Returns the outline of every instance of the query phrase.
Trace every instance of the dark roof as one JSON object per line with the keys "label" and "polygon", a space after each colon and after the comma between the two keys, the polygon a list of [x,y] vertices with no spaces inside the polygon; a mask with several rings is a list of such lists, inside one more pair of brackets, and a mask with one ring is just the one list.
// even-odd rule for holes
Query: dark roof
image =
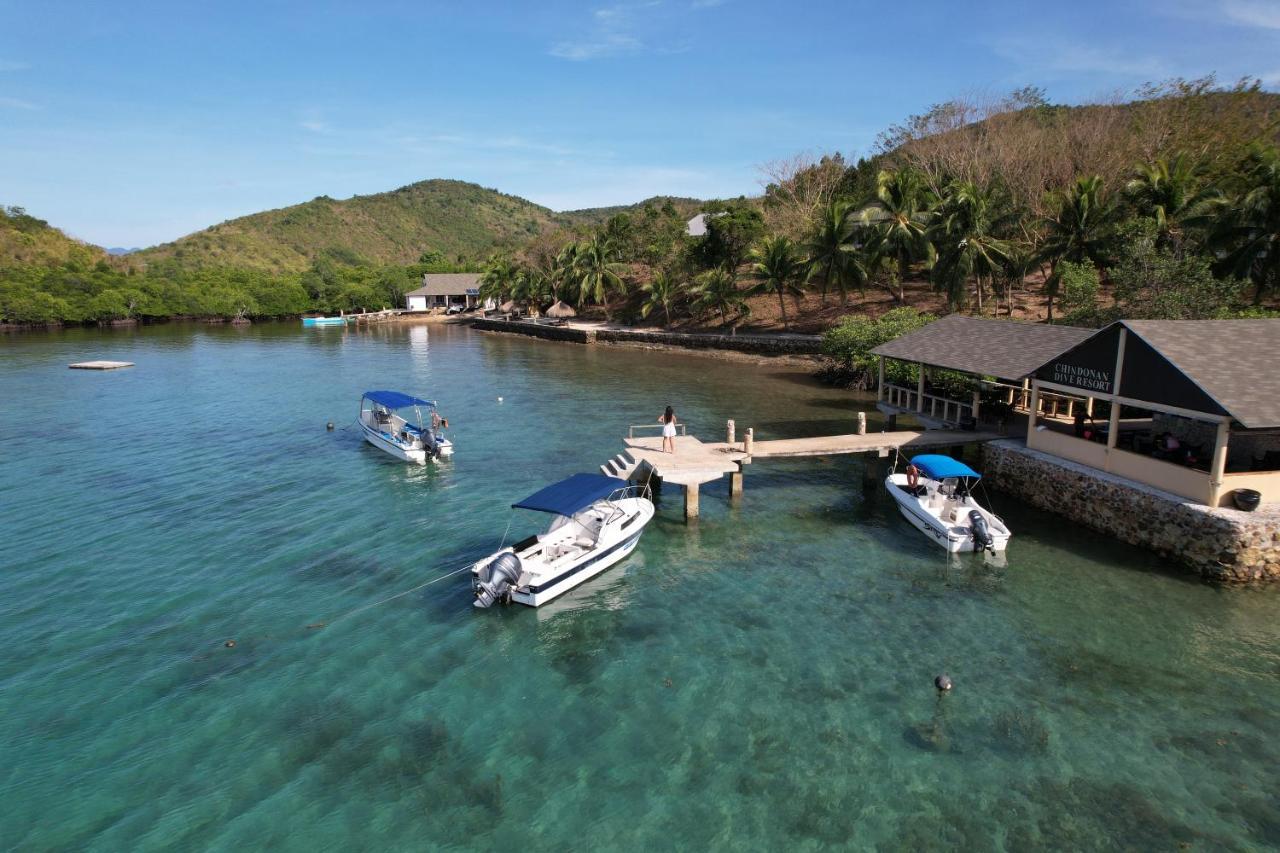
{"label": "dark roof", "polygon": [[423,286],[410,292],[405,296],[444,296],[465,295],[468,290],[479,289],[480,273],[428,274],[423,275]]}
{"label": "dark roof", "polygon": [[922,328],[872,349],[871,354],[1008,380],[1021,380],[1049,361],[1091,336],[1095,330],[955,315],[948,315]]}
{"label": "dark roof", "polygon": [[1121,322],[1184,374],[1246,428],[1280,428],[1280,319],[1187,320],[1186,321],[1127,320]]}

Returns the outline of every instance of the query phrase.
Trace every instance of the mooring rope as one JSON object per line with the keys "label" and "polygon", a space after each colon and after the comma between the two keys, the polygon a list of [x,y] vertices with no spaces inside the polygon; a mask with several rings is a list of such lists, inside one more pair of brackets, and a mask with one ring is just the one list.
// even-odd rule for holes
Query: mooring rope
{"label": "mooring rope", "polygon": [[326,627],[351,616],[364,611],[416,592],[426,587],[471,569],[474,563],[467,563],[460,568],[409,589],[388,597],[347,611],[329,620],[310,624],[306,628],[313,629]]}

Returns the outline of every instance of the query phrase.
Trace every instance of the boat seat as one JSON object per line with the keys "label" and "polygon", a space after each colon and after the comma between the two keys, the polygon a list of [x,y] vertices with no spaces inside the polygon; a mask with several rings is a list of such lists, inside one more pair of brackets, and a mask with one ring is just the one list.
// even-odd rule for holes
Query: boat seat
{"label": "boat seat", "polygon": [[579,547],[588,549],[594,547],[595,541],[593,538],[586,535],[581,535],[576,538],[575,543]]}

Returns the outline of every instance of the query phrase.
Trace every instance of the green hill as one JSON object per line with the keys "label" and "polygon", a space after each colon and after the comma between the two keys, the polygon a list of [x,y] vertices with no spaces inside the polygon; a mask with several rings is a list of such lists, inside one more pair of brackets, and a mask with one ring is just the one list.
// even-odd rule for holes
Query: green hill
{"label": "green hill", "polygon": [[20,207],[0,207],[0,271],[24,267],[87,266],[107,259],[106,252],[100,248],[74,239],[42,220],[28,214]]}
{"label": "green hill", "polygon": [[337,200],[322,196],[305,203],[230,220],[174,241],[128,255],[129,263],[147,265],[168,260],[183,268],[235,267],[279,273],[305,270],[317,257],[328,256],[343,263],[406,264],[415,262],[427,250],[438,251],[446,258],[481,259],[494,250],[518,246],[541,232],[568,224],[570,220],[527,200],[461,181],[427,180],[388,192]]}

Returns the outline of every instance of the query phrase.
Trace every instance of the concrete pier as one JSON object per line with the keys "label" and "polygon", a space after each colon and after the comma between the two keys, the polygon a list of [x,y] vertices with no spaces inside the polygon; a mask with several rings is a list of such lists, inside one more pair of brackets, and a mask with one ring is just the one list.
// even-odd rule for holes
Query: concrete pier
{"label": "concrete pier", "polygon": [[663,452],[661,437],[627,438],[625,451],[601,469],[608,474],[641,481],[653,478],[685,487],[685,518],[696,518],[699,511],[699,486],[730,475],[730,498],[740,498],[744,490],[743,466],[759,460],[873,453],[881,459],[894,450],[914,453],[929,449],[948,448],[1000,438],[996,433],[949,430],[905,431],[824,436],[806,438],[755,441],[753,428],[747,428],[742,444],[730,442],[704,442],[693,436],[684,435],[674,438],[674,453]]}

